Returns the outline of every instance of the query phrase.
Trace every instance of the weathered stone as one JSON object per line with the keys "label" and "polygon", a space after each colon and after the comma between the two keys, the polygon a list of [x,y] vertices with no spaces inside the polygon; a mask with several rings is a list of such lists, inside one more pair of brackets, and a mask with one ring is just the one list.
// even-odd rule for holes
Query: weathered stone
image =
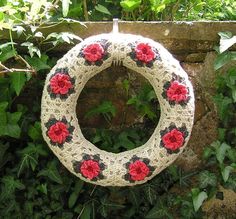
{"label": "weathered stone", "polygon": [[205,202],[204,203],[202,207],[203,210],[205,215],[205,218],[210,219],[235,219],[236,217],[236,210],[235,212],[236,206],[236,194],[233,190],[227,189],[222,188],[224,187],[220,187],[218,193],[218,199],[216,196],[209,200]]}
{"label": "weathered stone", "polygon": [[[217,45],[219,40],[218,32],[226,31],[230,31],[236,36],[236,22],[232,21],[214,22],[210,21],[208,22],[119,22],[119,29],[121,33],[128,33],[145,36],[161,43],[175,55],[181,55],[182,57],[186,57],[192,53],[205,53],[213,50],[215,45]],[[42,32],[44,37],[53,32],[70,32],[75,34],[83,39],[93,35],[104,33],[108,33],[112,31],[112,22],[83,22],[84,26],[79,23],[67,23],[53,24],[46,26],[40,27],[36,30]],[[73,45],[65,45],[54,48],[52,52],[55,54],[68,51]],[[0,38],[2,42],[9,40],[8,30],[5,30],[0,33]],[[18,37],[15,32],[13,36],[16,42],[21,42],[25,40],[21,37]],[[202,58],[198,55],[198,61]],[[27,31],[30,32],[30,28],[24,27],[29,30]],[[48,50],[48,45],[44,48]]]}

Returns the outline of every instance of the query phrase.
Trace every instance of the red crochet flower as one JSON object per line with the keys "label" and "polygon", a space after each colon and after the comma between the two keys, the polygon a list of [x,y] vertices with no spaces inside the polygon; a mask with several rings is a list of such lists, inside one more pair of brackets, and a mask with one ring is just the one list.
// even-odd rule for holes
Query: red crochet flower
{"label": "red crochet flower", "polygon": [[84,162],[83,160],[82,166],[81,164],[80,170],[83,176],[85,176],[85,177],[90,179],[90,180],[98,176],[101,170],[101,169],[98,162],[93,160],[85,160]]}
{"label": "red crochet flower", "polygon": [[70,88],[72,88],[72,84],[70,80],[70,78],[69,76],[64,74],[59,73],[55,75],[50,79],[50,85],[51,91],[55,94],[67,94]]}
{"label": "red crochet flower", "polygon": [[136,58],[139,60],[145,63],[147,63],[153,60],[156,56],[156,55],[152,49],[151,46],[150,46],[146,43],[140,43],[136,46],[135,50],[136,56]]}
{"label": "red crochet flower", "polygon": [[165,148],[172,150],[175,150],[179,148],[183,145],[184,141],[184,137],[182,132],[181,132],[176,129],[174,129],[164,135],[162,138],[162,140],[164,144]]}
{"label": "red crochet flower", "polygon": [[149,173],[150,171],[147,165],[143,162],[139,160],[136,160],[135,162],[129,165],[129,173],[131,177],[132,180],[139,181],[143,180]]}
{"label": "red crochet flower", "polygon": [[170,101],[174,101],[178,103],[182,101],[186,101],[188,97],[188,90],[185,85],[182,84],[177,81],[173,81],[167,91],[167,96]]}
{"label": "red crochet flower", "polygon": [[56,143],[57,143],[61,144],[65,142],[66,138],[69,136],[69,132],[66,124],[62,122],[56,122],[55,124],[50,127],[48,131],[48,135],[51,140],[52,141]]}
{"label": "red crochet flower", "polygon": [[104,52],[104,50],[102,46],[98,43],[93,43],[95,44],[91,44],[87,46],[83,49],[83,53],[85,57],[86,60],[91,62],[95,62],[101,60],[103,56]]}

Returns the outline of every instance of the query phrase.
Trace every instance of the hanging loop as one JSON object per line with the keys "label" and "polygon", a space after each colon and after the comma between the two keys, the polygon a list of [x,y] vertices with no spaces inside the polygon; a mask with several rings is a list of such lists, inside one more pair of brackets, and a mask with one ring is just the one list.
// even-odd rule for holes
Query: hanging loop
{"label": "hanging loop", "polygon": [[116,34],[119,32],[118,23],[118,18],[114,18],[113,21],[113,33]]}

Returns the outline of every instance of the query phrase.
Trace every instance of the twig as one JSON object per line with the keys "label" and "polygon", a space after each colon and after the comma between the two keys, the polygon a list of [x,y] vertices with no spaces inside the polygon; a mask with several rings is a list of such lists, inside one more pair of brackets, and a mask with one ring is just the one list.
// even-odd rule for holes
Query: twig
{"label": "twig", "polygon": [[90,198],[92,196],[97,186],[96,184],[90,194]]}
{"label": "twig", "polygon": [[84,12],[85,21],[89,21],[88,13],[87,8],[87,1],[85,0],[83,0],[83,4]]}
{"label": "twig", "polygon": [[16,59],[20,59],[26,66],[26,67],[30,69],[31,68],[32,68],[28,62],[20,55],[18,55],[17,54]]}
{"label": "twig", "polygon": [[0,74],[10,73],[17,72],[30,72],[35,75],[36,73],[37,72],[33,69],[23,69],[13,68],[9,68],[4,65],[1,63],[0,62],[0,66],[4,69],[6,70],[2,70],[1,69]]}

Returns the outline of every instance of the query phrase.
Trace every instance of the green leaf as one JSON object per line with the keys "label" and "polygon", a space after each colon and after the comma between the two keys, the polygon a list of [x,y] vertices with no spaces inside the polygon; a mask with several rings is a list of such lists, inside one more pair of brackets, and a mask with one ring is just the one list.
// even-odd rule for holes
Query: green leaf
{"label": "green leaf", "polygon": [[19,138],[20,136],[21,130],[18,124],[18,122],[21,117],[22,113],[20,112],[11,113],[7,112],[1,112],[0,110],[0,136],[9,136],[15,138]]}
{"label": "green leaf", "polygon": [[39,177],[40,176],[44,176],[59,184],[63,184],[63,182],[59,173],[57,169],[57,165],[55,161],[53,161],[48,164],[47,168],[40,171],[37,176]]}
{"label": "green leaf", "polygon": [[227,166],[225,167],[221,167],[221,174],[224,181],[225,182],[227,182],[229,178],[230,174],[234,169],[235,168],[231,166]]}
{"label": "green leaf", "polygon": [[68,14],[69,10],[69,6],[71,2],[69,1],[71,0],[62,0],[62,7],[63,17],[66,17]]}
{"label": "green leaf", "polygon": [[41,141],[42,137],[41,124],[40,122],[35,122],[34,126],[30,125],[29,129],[28,134],[32,139],[34,141]]}
{"label": "green leaf", "polygon": [[233,36],[231,32],[227,31],[223,32],[219,32],[218,35],[219,35],[221,39],[229,39],[233,37],[231,36]]}
{"label": "green leaf", "polygon": [[130,12],[134,10],[140,6],[141,2],[141,0],[122,0],[120,3],[121,7],[126,11]]}
{"label": "green leaf", "polygon": [[216,157],[219,163],[222,164],[226,155],[226,152],[231,149],[231,147],[225,143],[222,143],[219,148],[216,149]]}
{"label": "green leaf", "polygon": [[153,5],[152,7],[152,11],[154,11],[156,13],[162,12],[166,7],[166,4],[156,4],[158,5]]}
{"label": "green leaf", "polygon": [[229,116],[229,113],[230,107],[233,101],[232,100],[232,99],[227,96],[223,96],[223,94],[217,94],[214,98],[214,100],[217,106],[218,110],[218,112],[220,119],[224,121],[227,117],[228,114]]}
{"label": "green leaf", "polygon": [[155,206],[149,211],[145,217],[147,219],[156,219],[161,218],[159,219],[164,218],[171,219],[173,218],[172,215],[170,215],[168,208],[165,206],[164,206],[163,202],[159,199]]}
{"label": "green leaf", "polygon": [[90,205],[88,204],[84,206],[83,211],[80,218],[83,219],[90,219],[91,217],[91,213],[92,209]]}
{"label": "green leaf", "polygon": [[10,197],[14,194],[16,190],[24,190],[25,188],[25,186],[19,181],[21,180],[16,180],[13,176],[9,175],[6,175],[2,177],[1,182],[3,183],[2,190],[0,197],[0,201],[4,200]]}
{"label": "green leaf", "polygon": [[0,111],[5,111],[7,109],[8,103],[9,102],[0,102]]}
{"label": "green leaf", "polygon": [[9,143],[5,144],[1,144],[1,141],[0,144],[0,169],[9,161],[11,160],[11,154],[9,153],[7,153],[7,151],[9,147]]}
{"label": "green leaf", "polygon": [[220,53],[223,53],[224,52],[236,43],[236,36],[231,37],[233,38],[227,39],[221,39],[220,41],[220,45],[219,49]]}
{"label": "green leaf", "polygon": [[211,186],[215,187],[217,184],[217,178],[215,174],[210,172],[206,170],[204,171],[202,171],[199,175],[199,180],[200,188],[206,188],[207,186]]}
{"label": "green leaf", "polygon": [[198,188],[193,188],[191,191],[193,204],[195,212],[197,212],[202,205],[205,199],[206,200],[207,198],[208,197],[206,192],[198,190],[200,189]]}
{"label": "green leaf", "polygon": [[129,80],[125,79],[122,84],[124,89],[125,89],[126,93],[127,97],[128,96],[130,85],[130,84]]}
{"label": "green leaf", "polygon": [[50,67],[47,63],[48,59],[48,56],[43,54],[40,58],[36,57],[33,57],[25,56],[26,61],[37,71],[48,69],[50,69]]}
{"label": "green leaf", "polygon": [[110,115],[115,116],[116,112],[116,108],[115,107],[111,101],[103,101],[100,105],[95,108],[91,109],[85,114],[85,118],[91,117],[99,114],[112,114]]}
{"label": "green leaf", "polygon": [[44,194],[47,195],[47,190],[48,192],[47,188],[47,184],[41,184],[37,186],[37,190],[38,190]]}
{"label": "green leaf", "polygon": [[133,188],[129,190],[129,197],[128,197],[131,202],[135,207],[136,209],[139,208],[141,202],[141,198],[139,192],[137,191],[138,190]]}
{"label": "green leaf", "polygon": [[74,206],[76,202],[79,197],[79,194],[84,184],[85,183],[81,180],[77,180],[79,181],[76,181],[75,187],[72,194],[71,194],[69,198],[68,203],[69,208],[75,207]]}
{"label": "green leaf", "polygon": [[108,15],[112,15],[111,14],[107,8],[105,6],[98,4],[99,5],[95,6],[95,9],[100,12]]}
{"label": "green leaf", "polygon": [[26,31],[25,28],[19,25],[15,26],[12,28],[12,31],[16,31],[17,33],[18,38],[20,36],[21,36],[24,31]]}
{"label": "green leaf", "polygon": [[221,67],[225,65],[231,61],[236,60],[236,52],[234,51],[226,51],[218,55],[215,61],[214,65],[214,69],[217,70],[221,68]]}
{"label": "green leaf", "polygon": [[227,150],[227,156],[231,162],[235,163],[236,161],[236,149],[234,148],[229,149],[231,150]]}
{"label": "green leaf", "polygon": [[[9,59],[15,56],[16,55],[16,51],[12,49],[11,43],[5,43],[7,44],[0,45],[0,62],[4,62]],[[13,44],[15,44],[14,42]]]}
{"label": "green leaf", "polygon": [[17,175],[18,175],[18,178],[22,172],[26,167],[28,170],[30,166],[33,171],[34,171],[38,163],[38,160],[39,156],[44,156],[44,157],[48,155],[46,151],[44,150],[43,145],[38,144],[36,145],[32,143],[28,143],[27,147],[26,147],[18,153],[21,155],[21,160]]}
{"label": "green leaf", "polygon": [[29,42],[25,42],[20,45],[23,46],[24,46],[28,48],[28,51],[31,57],[31,58],[35,55],[33,54],[37,54],[38,57],[41,57],[41,52],[39,48],[35,46],[34,45],[33,43]]}
{"label": "green leaf", "polygon": [[144,191],[147,199],[152,206],[155,202],[157,198],[157,192],[153,187],[152,185],[148,184],[144,187]]}
{"label": "green leaf", "polygon": [[24,72],[15,72],[10,74],[11,85],[12,87],[15,91],[18,97],[20,93],[26,82],[27,81],[26,76]]}

